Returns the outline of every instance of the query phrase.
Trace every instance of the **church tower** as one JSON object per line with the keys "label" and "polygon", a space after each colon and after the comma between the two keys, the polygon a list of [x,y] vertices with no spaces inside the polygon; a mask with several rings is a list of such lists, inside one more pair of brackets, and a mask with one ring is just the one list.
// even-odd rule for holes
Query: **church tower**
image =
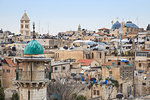
{"label": "church tower", "polygon": [[[20,100],[47,100],[47,85],[49,82],[49,81],[51,78],[50,70],[51,60],[50,58],[45,58],[44,56],[44,52],[43,48],[39,42],[35,40],[35,32],[34,30],[35,28],[33,24],[33,40],[29,42],[26,46],[24,50],[24,57],[16,58],[17,65],[16,72],[16,77],[15,84],[18,86],[19,90],[19,94]],[[19,70],[19,63],[22,64],[22,70]],[[49,68],[47,68],[47,65],[49,65]]]}
{"label": "church tower", "polygon": [[78,32],[82,31],[81,30],[81,27],[79,23],[78,28]]}
{"label": "church tower", "polygon": [[20,21],[20,31],[21,35],[26,36],[31,36],[30,31],[30,21],[29,17],[28,17],[26,12],[25,11]]}

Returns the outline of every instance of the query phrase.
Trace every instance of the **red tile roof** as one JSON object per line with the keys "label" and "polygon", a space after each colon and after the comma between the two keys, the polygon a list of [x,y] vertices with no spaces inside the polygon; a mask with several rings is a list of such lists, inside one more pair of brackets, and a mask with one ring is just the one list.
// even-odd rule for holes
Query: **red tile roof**
{"label": "red tile roof", "polygon": [[[108,65],[106,66],[112,66],[113,62],[116,66],[117,65],[119,60],[118,61],[116,60],[113,60],[109,61],[105,63],[104,62],[104,66]],[[121,65],[125,65],[127,63],[124,62],[120,62]]]}
{"label": "red tile roof", "polygon": [[150,50],[144,49],[140,50],[143,51],[150,51]]}
{"label": "red tile roof", "polygon": [[110,30],[106,28],[105,28],[101,28],[98,30]]}
{"label": "red tile roof", "polygon": [[12,61],[11,59],[5,59],[8,65],[11,66],[15,66],[15,65]]}
{"label": "red tile roof", "polygon": [[76,62],[81,63],[81,65],[86,66],[90,65],[94,60],[95,59],[81,59]]}
{"label": "red tile roof", "polygon": [[[12,60],[10,59],[5,59],[8,65],[13,67],[17,66],[17,64],[12,62]],[[22,67],[22,63],[19,63],[19,67]]]}

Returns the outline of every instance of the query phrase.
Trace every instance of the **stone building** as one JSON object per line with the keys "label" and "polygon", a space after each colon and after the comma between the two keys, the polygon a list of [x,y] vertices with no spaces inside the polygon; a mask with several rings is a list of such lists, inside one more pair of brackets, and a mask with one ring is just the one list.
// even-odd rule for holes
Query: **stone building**
{"label": "stone building", "polygon": [[149,95],[150,93],[150,73],[145,73],[141,71],[136,71],[135,76],[135,96],[138,97],[146,95]]}
{"label": "stone building", "polygon": [[111,36],[116,36],[120,33],[117,32],[122,31],[123,33],[123,35],[125,35],[133,33],[137,33],[139,31],[139,27],[133,23],[131,22],[133,21],[128,21],[125,23],[124,21],[120,23],[117,19],[116,23],[113,23],[112,27],[110,31]]}
{"label": "stone building", "polygon": [[[5,88],[12,88],[13,86],[13,81],[12,83],[13,80],[16,76],[15,72],[16,74],[16,65],[12,60],[11,58],[6,58],[8,59],[4,59],[2,62],[2,86]],[[19,66],[19,70],[22,70],[22,65],[20,62]]]}
{"label": "stone building", "polygon": [[110,61],[104,64],[102,68],[102,79],[108,78],[112,78],[113,80],[117,80],[119,83],[119,88],[118,92],[124,93],[122,94],[126,97],[127,97],[133,93],[133,75],[134,69],[133,65],[128,62],[129,61],[123,61],[113,60],[111,61]]}
{"label": "stone building", "polygon": [[149,55],[150,51],[150,50],[143,50],[139,51],[136,51],[135,56],[135,62],[136,70],[141,70],[146,71],[144,72],[150,71],[149,65],[150,67],[150,61],[149,63],[150,57],[149,59],[150,53]]}
{"label": "stone building", "polygon": [[63,78],[67,78],[71,76],[71,66],[70,62],[54,62],[56,63],[52,63],[51,65],[52,79],[57,79],[55,80]]}
{"label": "stone building", "polygon": [[111,99],[116,98],[117,92],[117,88],[116,87],[111,85],[101,84],[102,85],[98,84],[97,85],[95,84],[94,84],[91,89],[91,98],[100,98],[95,100],[107,100]]}
{"label": "stone building", "polygon": [[[16,80],[13,82],[18,86],[19,90],[19,94],[20,100],[47,100],[47,84],[49,83],[49,79],[51,79],[51,74],[48,73],[51,71],[46,70],[46,66],[44,65],[51,65],[51,59],[49,58],[45,58],[44,56],[44,52],[43,48],[40,43],[33,39],[33,40],[28,43],[25,48],[24,53],[24,57],[22,57],[16,58],[17,65],[16,70]],[[22,63],[22,71],[18,70],[18,67],[19,63]],[[49,69],[51,69],[50,67]]]}
{"label": "stone building", "polygon": [[[24,55],[23,57],[19,57],[15,59],[16,63],[16,79],[14,80],[14,84],[18,87],[20,100],[47,100],[47,85],[49,82],[49,81],[51,78],[50,69],[51,71],[51,59],[49,58],[45,58],[44,55],[44,50],[42,46],[39,42],[35,40],[36,36],[35,31],[35,26],[33,23],[33,40],[29,42],[26,46],[24,50]],[[22,70],[19,70],[19,64],[22,63]],[[49,65],[49,70],[47,70],[46,65]]]}
{"label": "stone building", "polygon": [[28,17],[26,12],[25,11],[20,21],[20,32],[23,37],[22,36],[22,40],[26,39],[30,39],[31,38],[30,27],[30,21],[29,17]]}

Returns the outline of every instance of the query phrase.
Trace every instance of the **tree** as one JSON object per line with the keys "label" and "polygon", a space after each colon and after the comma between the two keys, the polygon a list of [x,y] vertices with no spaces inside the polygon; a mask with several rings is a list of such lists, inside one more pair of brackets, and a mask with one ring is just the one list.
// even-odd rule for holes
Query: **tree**
{"label": "tree", "polygon": [[[62,100],[87,100],[83,98],[87,98],[85,97],[81,95],[80,94],[78,98],[77,94],[80,93],[83,89],[84,87],[85,89],[86,85],[81,85],[80,83],[80,85],[76,83],[75,84],[67,83],[62,83],[57,81],[55,82],[50,82],[47,89],[47,96],[48,100],[51,100],[51,96],[54,95],[59,95],[60,96]],[[74,94],[75,92],[76,94],[77,95]]]}
{"label": "tree", "polygon": [[13,93],[11,100],[19,100],[19,96],[17,92],[15,93]]}
{"label": "tree", "polygon": [[79,96],[75,93],[73,94],[72,95],[72,99],[70,100],[86,100],[86,97],[82,95],[79,95]]}
{"label": "tree", "polygon": [[121,52],[121,56],[124,56],[124,52]]}
{"label": "tree", "polygon": [[59,82],[52,82],[50,83],[49,84],[47,90],[48,100],[50,100],[51,96],[51,95],[56,94],[60,96],[61,96],[62,100],[70,100],[71,96],[71,95],[74,91],[76,87],[77,86],[72,86],[66,83],[63,84]]}
{"label": "tree", "polygon": [[0,88],[0,100],[5,100],[5,95],[4,90],[1,86]]}
{"label": "tree", "polygon": [[80,96],[77,96],[76,100],[86,100],[86,97],[82,95],[78,95]]}
{"label": "tree", "polygon": [[116,57],[118,54],[118,52],[115,46],[114,49],[114,53]]}

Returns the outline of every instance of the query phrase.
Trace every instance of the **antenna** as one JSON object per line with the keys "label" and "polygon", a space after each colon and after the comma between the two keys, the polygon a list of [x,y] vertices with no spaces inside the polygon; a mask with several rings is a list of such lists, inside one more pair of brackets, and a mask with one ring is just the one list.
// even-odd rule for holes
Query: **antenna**
{"label": "antenna", "polygon": [[137,24],[139,27],[139,22],[138,17],[137,15]]}
{"label": "antenna", "polygon": [[40,33],[40,19],[39,21],[39,35]]}
{"label": "antenna", "polygon": [[33,39],[34,41],[36,37],[35,32],[35,23],[33,21]]}
{"label": "antenna", "polygon": [[49,33],[49,23],[48,25],[48,35]]}

